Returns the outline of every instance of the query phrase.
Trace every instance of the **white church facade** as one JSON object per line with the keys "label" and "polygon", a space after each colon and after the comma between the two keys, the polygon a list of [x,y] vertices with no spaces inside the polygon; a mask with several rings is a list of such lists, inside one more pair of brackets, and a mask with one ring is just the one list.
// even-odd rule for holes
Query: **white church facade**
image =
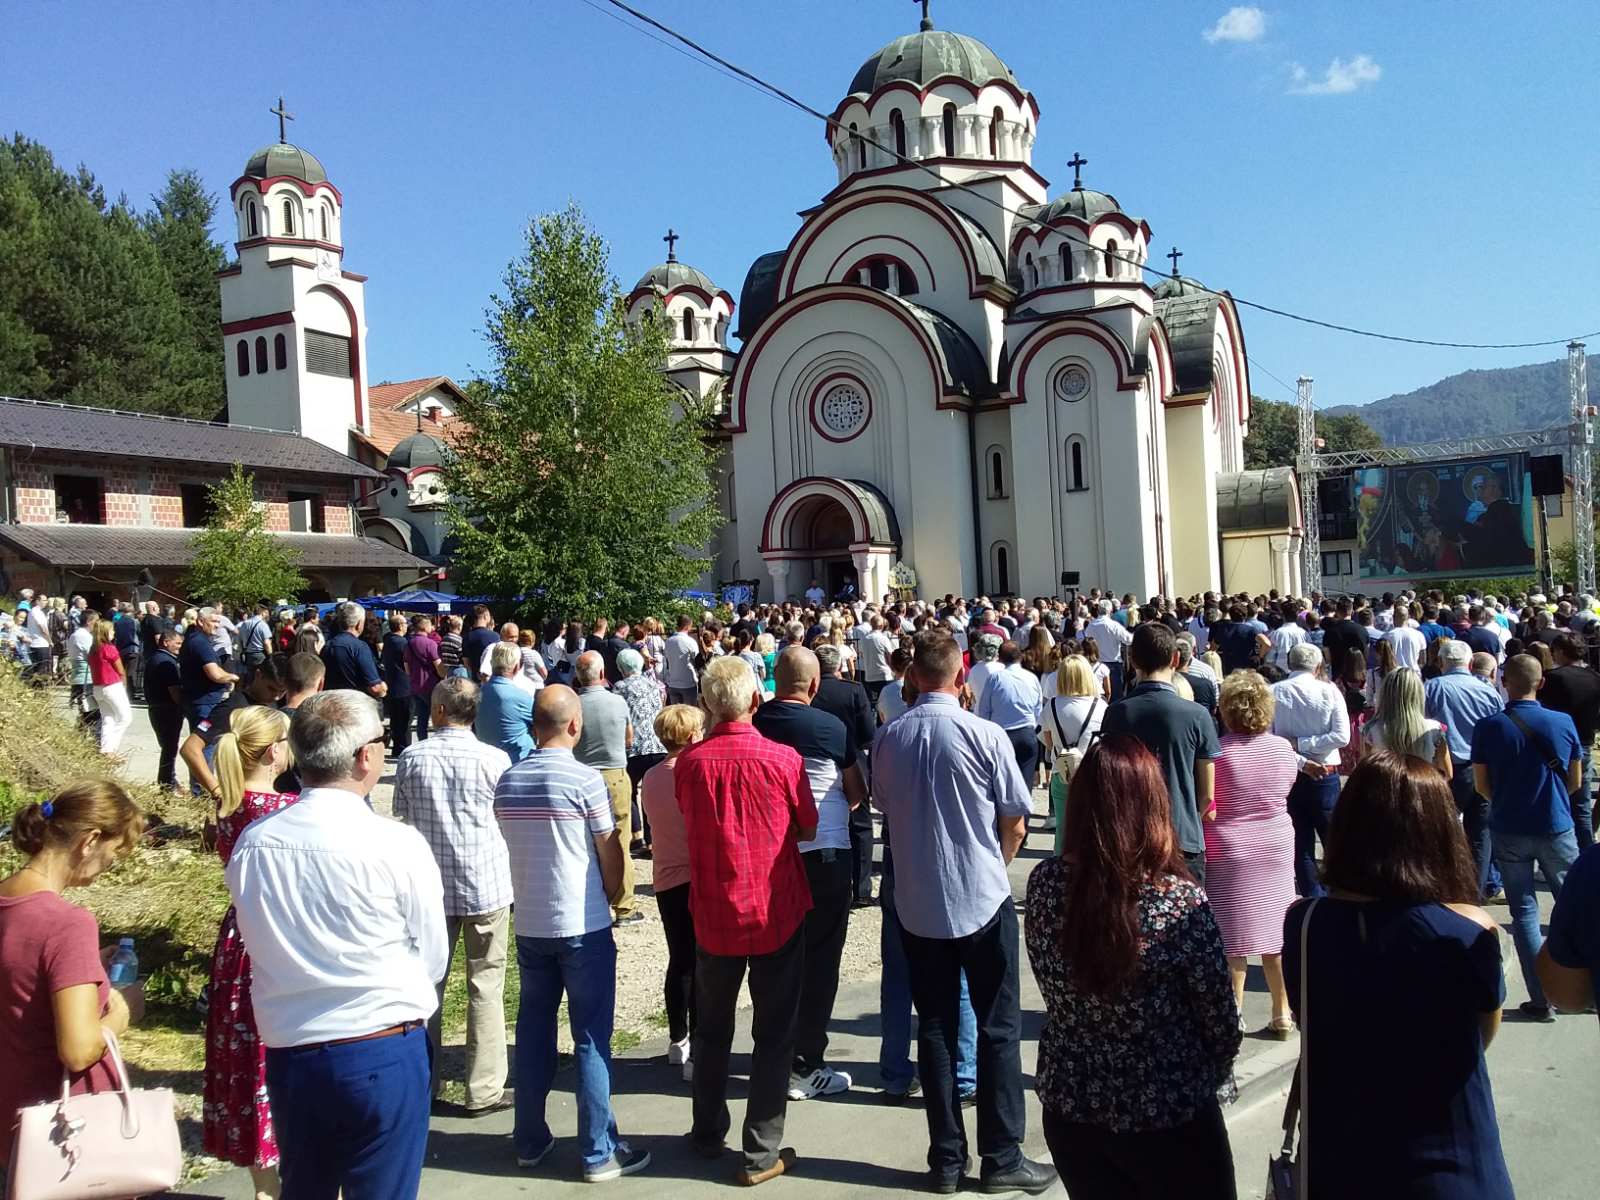
{"label": "white church facade", "polygon": [[[921,594],[1056,594],[1064,571],[1076,573],[1083,586],[1173,596],[1209,590],[1298,590],[1300,507],[1291,477],[1242,471],[1251,397],[1243,331],[1233,300],[1176,274],[1151,288],[1142,269],[1152,246],[1150,225],[1080,179],[1085,160],[1074,154],[1074,185],[1054,197],[1033,164],[1040,106],[1000,59],[977,39],[937,30],[925,18],[920,32],[894,40],[862,64],[825,132],[836,180],[784,247],[752,264],[738,301],[674,255],[645,275],[628,299],[632,315],[663,304],[673,333],[668,373],[685,389],[721,395],[719,491],[726,521],[707,583],[755,577],[763,598],[798,598],[816,578],[830,594],[851,583],[867,596],[883,595],[896,562],[913,568]],[[737,354],[725,341],[736,311]]]}

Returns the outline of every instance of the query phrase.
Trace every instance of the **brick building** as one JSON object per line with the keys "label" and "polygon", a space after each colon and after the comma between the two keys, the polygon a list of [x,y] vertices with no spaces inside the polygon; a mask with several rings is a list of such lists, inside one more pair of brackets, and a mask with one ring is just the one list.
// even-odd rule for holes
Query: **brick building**
{"label": "brick building", "polygon": [[142,569],[149,569],[160,592],[182,597],[182,577],[193,557],[191,539],[208,515],[208,490],[238,463],[253,474],[268,528],[300,552],[300,569],[310,582],[308,600],[390,591],[420,578],[432,565],[403,549],[360,534],[355,498],[384,480],[384,475],[302,435],[240,426],[0,398],[0,592],[29,587],[49,593],[124,598],[130,595]]}

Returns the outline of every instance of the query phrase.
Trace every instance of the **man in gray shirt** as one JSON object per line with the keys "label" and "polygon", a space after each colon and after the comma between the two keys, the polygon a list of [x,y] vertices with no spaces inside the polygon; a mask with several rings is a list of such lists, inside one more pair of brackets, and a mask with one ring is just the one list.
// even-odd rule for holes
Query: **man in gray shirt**
{"label": "man in gray shirt", "polygon": [[957,1191],[965,1170],[967,1144],[954,1072],[961,973],[965,971],[979,1029],[977,1060],[982,1190],[1039,1193],[1056,1183],[1056,1171],[1022,1156],[1025,1122],[1020,1047],[1019,931],[1007,866],[1023,843],[1032,800],[1008,738],[998,726],[961,709],[958,698],[963,656],[952,637],[940,630],[918,635],[910,674],[918,693],[917,703],[876,735],[871,754],[873,802],[885,815],[895,860],[895,910],[901,925],[913,999],[920,1020],[918,1060],[930,1137],[930,1182],[937,1192]]}
{"label": "man in gray shirt", "polygon": [[[627,752],[634,738],[627,701],[606,688],[604,659],[597,651],[587,651],[580,655],[575,665],[574,684],[582,706],[582,730],[573,752],[576,761],[600,772],[609,793],[613,815],[622,845],[626,848],[631,842],[631,785],[626,772]],[[642,921],[645,915],[637,909],[634,893],[634,875],[631,856],[624,855],[623,889],[614,907],[615,925]]]}

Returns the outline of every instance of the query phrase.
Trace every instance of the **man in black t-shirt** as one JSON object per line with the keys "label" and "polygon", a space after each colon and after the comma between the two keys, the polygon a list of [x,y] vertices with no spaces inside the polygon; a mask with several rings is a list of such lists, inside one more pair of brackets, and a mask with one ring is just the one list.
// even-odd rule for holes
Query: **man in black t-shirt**
{"label": "man in black t-shirt", "polygon": [[1581,639],[1569,632],[1562,632],[1554,641],[1551,652],[1558,666],[1545,675],[1538,699],[1543,707],[1568,714],[1572,719],[1585,752],[1582,785],[1570,797],[1575,834],[1581,852],[1593,843],[1593,805],[1595,773],[1591,757],[1595,734],[1600,724],[1600,674],[1587,666],[1585,648]]}
{"label": "man in black t-shirt", "polygon": [[177,656],[182,644],[182,637],[171,623],[164,623],[157,632],[153,650],[147,659],[145,670],[145,691],[148,714],[159,748],[157,786],[174,792],[179,789],[175,768],[182,733],[183,715],[181,671]]}
{"label": "man in black t-shirt", "polygon": [[492,614],[486,606],[479,604],[473,607],[470,614],[471,627],[462,636],[461,662],[469,671],[473,680],[479,682],[488,677],[480,675],[483,668],[484,658],[490,648],[501,640],[494,627]]}
{"label": "man in black t-shirt", "polygon": [[360,637],[366,618],[365,610],[358,603],[346,602],[338,607],[336,618],[341,631],[323,646],[321,656],[326,670],[325,685],[326,690],[350,689],[382,700],[387,691],[371,647]]}
{"label": "man in black t-shirt", "polygon": [[1334,617],[1323,623],[1323,646],[1329,666],[1330,678],[1341,677],[1350,650],[1358,650],[1365,659],[1370,640],[1366,628],[1352,618],[1352,602],[1347,598],[1341,598],[1336,604]]}

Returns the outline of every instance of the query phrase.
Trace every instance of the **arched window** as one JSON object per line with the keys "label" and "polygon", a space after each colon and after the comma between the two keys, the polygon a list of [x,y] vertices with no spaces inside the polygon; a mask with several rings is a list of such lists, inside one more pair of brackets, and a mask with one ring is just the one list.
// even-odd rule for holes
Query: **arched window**
{"label": "arched window", "polygon": [[947,103],[944,107],[942,117],[943,154],[947,157],[954,157],[956,153],[956,125],[957,109],[953,103]]}
{"label": "arched window", "polygon": [[1115,278],[1117,274],[1117,264],[1118,244],[1114,239],[1108,241],[1104,250],[1104,270],[1107,278]]}
{"label": "arched window", "polygon": [[282,333],[277,333],[274,339],[274,369],[283,370],[287,368],[287,347],[286,336]]}
{"label": "arched window", "polygon": [[258,336],[255,340],[255,369],[257,373],[265,373],[268,369],[268,363],[267,344],[264,336]]}
{"label": "arched window", "polygon": [[682,338],[686,341],[694,341],[696,337],[695,329],[696,311],[692,306],[684,310],[682,316]]}
{"label": "arched window", "polygon": [[1070,243],[1063,243],[1060,249],[1061,276],[1063,284],[1072,281],[1074,273],[1072,249]]}
{"label": "arched window", "polygon": [[1085,461],[1086,448],[1084,438],[1074,435],[1067,440],[1066,485],[1068,491],[1086,491],[1089,487]]}
{"label": "arched window", "polygon": [[320,208],[320,224],[321,240],[326,241],[330,241],[330,228],[329,211],[327,205],[323,204]]}
{"label": "arched window", "polygon": [[1029,289],[1035,288],[1037,281],[1037,274],[1033,257],[1030,253],[1025,256],[1023,278],[1024,286]]}
{"label": "arched window", "polygon": [[989,498],[996,499],[1008,496],[1007,487],[1007,472],[1004,452],[999,446],[990,447],[988,455],[989,477]]}
{"label": "arched window", "polygon": [[1003,119],[1003,111],[997,106],[993,111],[989,127],[989,153],[991,158],[999,159],[1000,155],[1000,137]]}
{"label": "arched window", "polygon": [[258,236],[258,216],[256,202],[252,199],[248,201],[248,208],[247,213],[249,234],[252,238]]}
{"label": "arched window", "polygon": [[291,200],[285,197],[282,203],[283,217],[283,231],[286,236],[294,236],[293,204]]}
{"label": "arched window", "polygon": [[849,127],[851,149],[858,169],[865,169],[866,163],[866,148],[864,140],[861,138],[858,127],[854,122]]}
{"label": "arched window", "polygon": [[890,113],[890,123],[893,136],[894,148],[897,155],[903,156],[907,155],[907,143],[904,119],[898,109]]}
{"label": "arched window", "polygon": [[250,356],[248,343],[246,339],[240,339],[236,346],[237,371],[239,376],[243,377],[250,375]]}
{"label": "arched window", "polygon": [[1005,543],[996,543],[993,548],[993,570],[992,589],[995,594],[1005,596],[1011,592],[1010,579],[1009,549]]}

